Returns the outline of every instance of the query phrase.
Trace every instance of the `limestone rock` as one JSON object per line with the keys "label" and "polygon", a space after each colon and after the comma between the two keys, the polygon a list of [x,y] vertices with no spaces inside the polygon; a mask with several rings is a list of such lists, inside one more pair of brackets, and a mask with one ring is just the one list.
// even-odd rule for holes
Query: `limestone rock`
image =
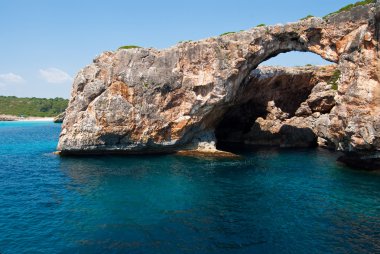
{"label": "limestone rock", "polygon": [[54,118],[53,122],[56,123],[62,123],[66,115],[65,111],[64,113],[63,111],[62,113],[58,115],[55,117]]}
{"label": "limestone rock", "polygon": [[327,113],[331,111],[331,110],[335,105],[336,104],[335,97],[337,94],[335,90],[333,90],[331,85],[329,85],[325,82],[321,82],[314,87],[309,97],[306,101],[306,103],[310,110],[313,112]]}
{"label": "limestone rock", "polygon": [[319,118],[323,119],[324,115],[319,112],[313,112],[309,107],[308,103],[311,98],[320,98],[320,101],[324,101],[325,97],[317,97],[330,92],[337,93],[323,80],[330,80],[336,69],[336,65],[319,67],[269,67],[267,66],[259,67],[251,73],[252,78],[247,81],[251,90],[241,95],[241,100],[249,98],[248,102],[232,107],[224,116],[224,118],[216,128],[217,140],[223,142],[234,142],[265,146],[294,147],[309,147],[317,145],[317,135],[324,137],[328,134],[318,131],[321,125]]}
{"label": "limestone rock", "polygon": [[15,121],[19,120],[19,117],[10,115],[0,115],[0,121]]}
{"label": "limestone rock", "polygon": [[[271,88],[271,98],[263,98],[266,102],[274,100],[277,107],[291,116],[298,115],[311,122],[313,133],[324,133],[322,138],[332,143],[336,149],[348,152],[380,153],[380,102],[378,36],[380,29],[380,3],[355,7],[350,11],[332,15],[326,19],[312,18],[288,24],[254,28],[249,30],[194,42],[181,43],[168,49],[161,50],[140,48],[105,52],[95,59],[93,63],[81,70],[75,78],[70,101],[62,127],[58,148],[63,154],[92,153],[150,153],[171,152],[192,147],[195,142],[206,133],[213,132],[232,108],[243,105],[249,110],[253,111],[255,103],[262,104],[253,100],[259,94],[269,95],[264,89]],[[299,93],[294,89],[277,91],[276,84],[267,79],[276,76],[272,72],[281,73],[281,69],[275,69],[265,72],[256,68],[263,61],[278,54],[291,51],[309,51],[337,64],[341,74],[337,81],[338,89],[336,94],[322,91],[307,101],[308,94],[304,92],[311,86],[300,87]],[[260,112],[249,114],[243,122],[252,123],[245,130],[250,131],[253,122],[265,112],[265,108]],[[280,98],[279,93],[289,94],[292,103],[286,105],[274,98]],[[306,107],[295,114],[300,104],[305,101],[313,114],[318,113],[319,117],[308,116],[310,113]],[[258,90],[251,83],[266,80],[264,85]],[[329,121],[323,121],[323,127],[318,127],[317,122],[322,117],[327,117]],[[288,83],[295,87],[306,82],[297,81]],[[310,80],[311,73],[302,77]],[[316,83],[329,81],[323,78]],[[306,94],[306,98],[297,98]]]}
{"label": "limestone rock", "polygon": [[309,106],[307,102],[302,102],[300,106],[295,113],[296,116],[308,116],[312,114],[312,111]]}

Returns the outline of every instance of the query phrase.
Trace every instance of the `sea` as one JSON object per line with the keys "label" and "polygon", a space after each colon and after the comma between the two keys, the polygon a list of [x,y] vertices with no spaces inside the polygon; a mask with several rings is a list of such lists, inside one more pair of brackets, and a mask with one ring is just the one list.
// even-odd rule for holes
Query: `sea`
{"label": "sea", "polygon": [[49,122],[0,122],[0,254],[17,253],[141,253],[146,254],[191,253],[250,253],[380,253],[380,172],[352,169],[336,162],[338,154],[318,149],[287,149],[249,148],[239,149],[240,159],[222,159],[183,157],[176,155],[144,156],[103,156],[61,157],[52,153],[56,150],[61,125]]}

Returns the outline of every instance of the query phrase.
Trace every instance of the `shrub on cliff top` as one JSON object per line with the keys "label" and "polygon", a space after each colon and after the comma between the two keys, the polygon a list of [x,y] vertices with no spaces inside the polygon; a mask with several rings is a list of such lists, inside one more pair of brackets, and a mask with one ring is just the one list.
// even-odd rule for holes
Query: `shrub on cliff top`
{"label": "shrub on cliff top", "polygon": [[125,45],[127,46],[122,46],[118,48],[121,49],[127,49],[138,48],[142,48],[140,46],[132,45]]}
{"label": "shrub on cliff top", "polygon": [[266,24],[262,24],[264,23],[258,25],[255,27],[261,27],[266,26]]}
{"label": "shrub on cliff top", "polygon": [[353,4],[349,4],[349,5],[343,7],[337,11],[329,14],[323,17],[323,18],[327,18],[329,16],[333,14],[336,14],[344,11],[348,11],[355,7],[369,4],[374,3],[376,3],[376,0],[363,0],[365,1],[360,1]]}
{"label": "shrub on cliff top", "polygon": [[306,20],[315,16],[311,15],[307,15],[306,17],[299,19],[302,20]]}
{"label": "shrub on cliff top", "polygon": [[219,35],[222,36],[229,34],[234,34],[236,32],[226,32]]}
{"label": "shrub on cliff top", "polygon": [[177,43],[183,43],[192,42],[192,40],[182,40]]}

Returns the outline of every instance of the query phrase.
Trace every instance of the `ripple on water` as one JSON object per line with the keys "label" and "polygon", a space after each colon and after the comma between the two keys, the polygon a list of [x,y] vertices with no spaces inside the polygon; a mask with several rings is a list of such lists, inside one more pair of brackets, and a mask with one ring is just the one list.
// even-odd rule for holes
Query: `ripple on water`
{"label": "ripple on water", "polygon": [[374,253],[380,253],[380,173],[354,171],[335,163],[335,154],[317,150],[287,150],[269,149],[240,151],[244,157],[240,160],[203,160],[192,158],[172,156],[116,156],[61,158],[50,153],[55,149],[61,125],[49,123],[0,123],[0,253],[230,253],[306,253]]}

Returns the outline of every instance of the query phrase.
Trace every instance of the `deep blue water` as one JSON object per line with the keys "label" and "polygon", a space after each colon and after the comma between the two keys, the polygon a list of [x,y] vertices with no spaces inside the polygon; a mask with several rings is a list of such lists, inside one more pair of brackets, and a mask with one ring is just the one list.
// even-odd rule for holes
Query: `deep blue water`
{"label": "deep blue water", "polygon": [[164,156],[92,157],[61,158],[52,154],[55,149],[61,125],[49,123],[0,123],[0,253],[232,253],[380,253],[380,173],[352,170],[336,163],[336,155],[325,151],[315,150],[244,150],[242,160],[208,160],[168,155]]}

